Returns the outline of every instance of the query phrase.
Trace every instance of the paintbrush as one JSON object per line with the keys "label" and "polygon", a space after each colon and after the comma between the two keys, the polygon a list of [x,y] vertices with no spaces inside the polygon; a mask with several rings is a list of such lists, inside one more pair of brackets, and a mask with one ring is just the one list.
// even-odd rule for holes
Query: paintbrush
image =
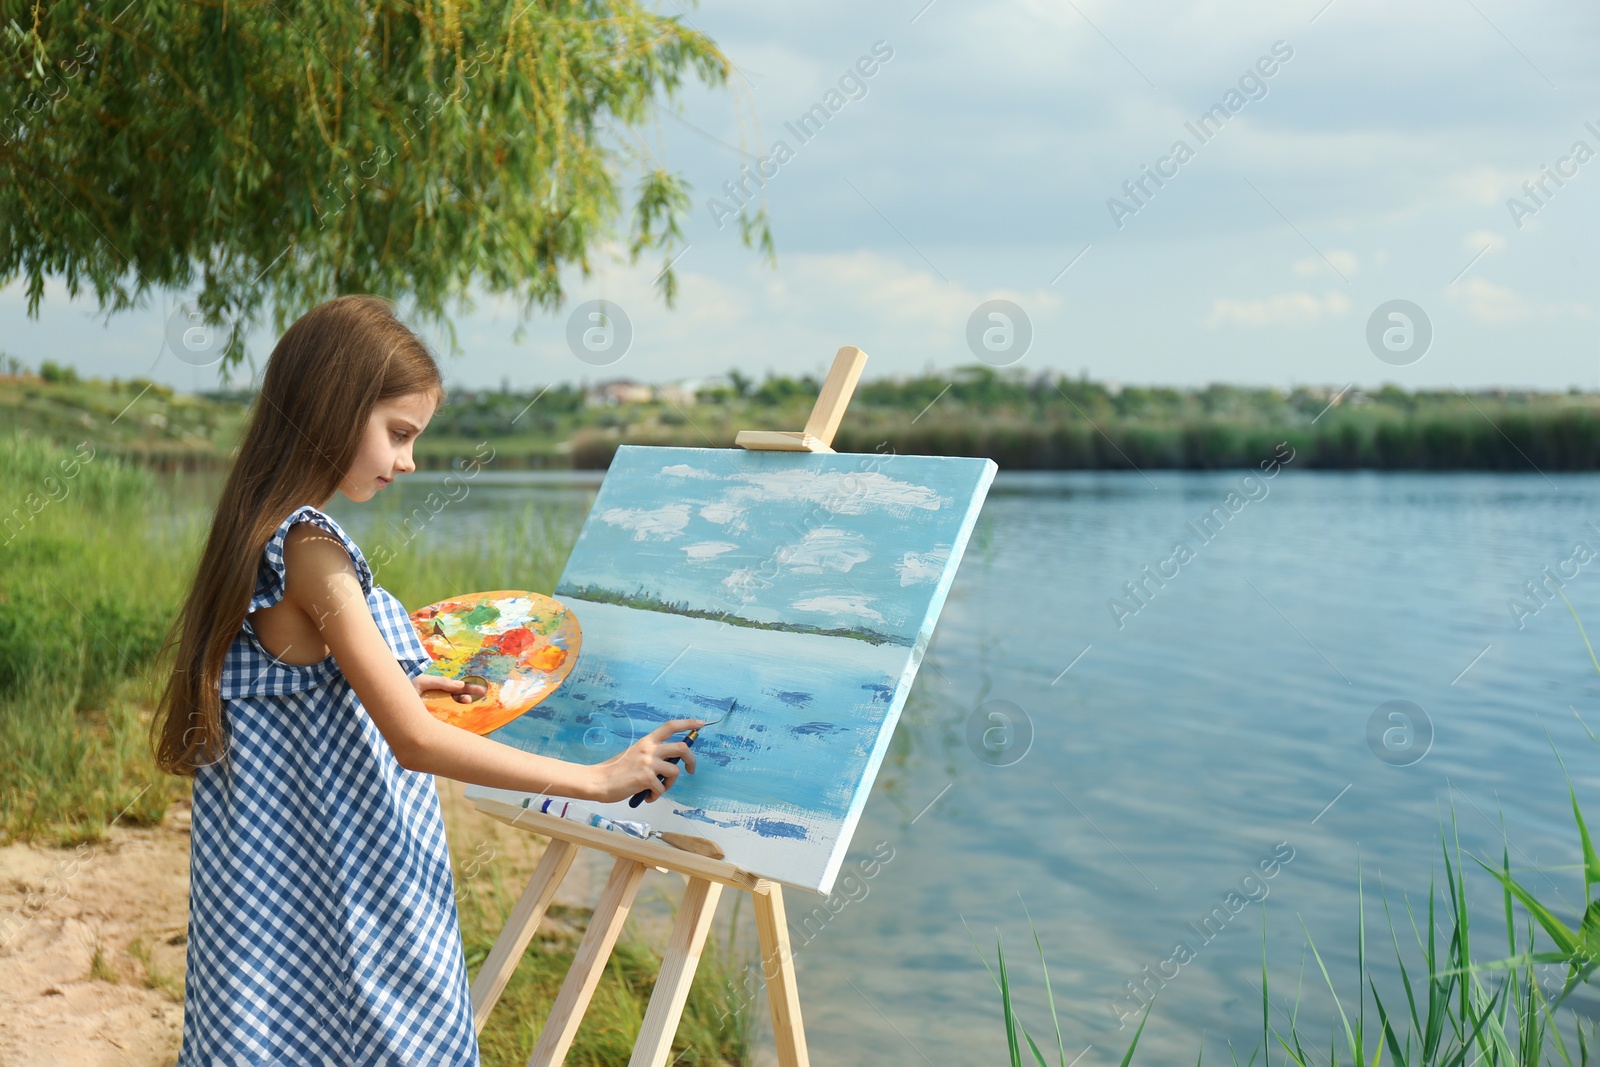
{"label": "paintbrush", "polygon": [[[729,717],[736,706],[736,700],[730,699],[729,705],[723,716],[689,732],[685,739],[685,744],[691,748],[701,729],[724,721]],[[650,796],[650,791],[646,789],[638,792],[629,799],[629,806],[636,808]],[[681,763],[680,756],[668,757],[667,762],[677,764]],[[658,780],[665,784],[665,777],[658,774]]]}

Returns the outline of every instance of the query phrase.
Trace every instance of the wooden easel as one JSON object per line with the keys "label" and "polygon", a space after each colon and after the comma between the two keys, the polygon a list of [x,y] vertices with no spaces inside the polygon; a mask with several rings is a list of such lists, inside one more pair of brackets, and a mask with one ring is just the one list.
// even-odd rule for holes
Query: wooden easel
{"label": "wooden easel", "polygon": [[[613,868],[527,1066],[552,1067],[564,1061],[647,868],[679,872],[689,879],[629,1067],[662,1067],[667,1060],[699,958],[724,886],[751,893],[779,1061],[782,1067],[809,1067],[781,884],[752,874],[726,862],[515,806],[487,798],[474,800],[477,809],[505,823],[552,839],[471,987],[475,1030],[481,1030],[582,846],[613,855]],[[740,431],[734,443],[748,449],[832,453],[832,441],[868,356],[857,347],[839,349],[803,432]]]}

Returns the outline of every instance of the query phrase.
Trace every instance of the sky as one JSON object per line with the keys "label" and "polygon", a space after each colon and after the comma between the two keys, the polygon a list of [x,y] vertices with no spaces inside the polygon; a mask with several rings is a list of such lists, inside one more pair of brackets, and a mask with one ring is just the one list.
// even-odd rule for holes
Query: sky
{"label": "sky", "polygon": [[559,584],[565,591],[587,586],[628,594],[640,589],[640,573],[647,574],[645,593],[692,608],[764,622],[797,622],[825,628],[861,627],[911,645],[927,623],[930,598],[945,579],[956,544],[976,518],[974,499],[992,478],[992,465],[982,459],[921,457],[815,457],[797,467],[790,453],[661,448],[626,448],[619,453]]}
{"label": "sky", "polygon": [[[716,41],[736,68],[727,88],[688,86],[636,135],[693,187],[676,307],[668,311],[652,287],[660,255],[629,264],[612,243],[588,278],[570,274],[565,308],[533,314],[517,342],[519,299],[480,294],[454,318],[462,353],[420,322],[455,388],[522,388],[623,378],[659,382],[724,374],[821,374],[846,343],[868,352],[867,377],[947,372],[976,363],[1139,384],[1600,389],[1596,224],[1600,219],[1599,7],[1572,0],[1515,4],[1507,0],[1118,2],[1083,0],[707,3],[682,9],[662,3]],[[37,320],[28,319],[21,280],[0,289],[0,347],[33,366],[50,358],[97,377],[143,375],[185,390],[217,386],[217,367],[194,367],[165,346],[164,322],[187,293],[163,294],[106,322],[90,295],[72,301],[53,279]],[[778,262],[773,270],[740,242],[725,184],[762,158]],[[631,340],[596,352],[583,349],[585,302],[598,299],[626,314]],[[266,326],[248,337],[258,368],[276,339]],[[797,121],[820,104],[827,119],[801,129]]]}

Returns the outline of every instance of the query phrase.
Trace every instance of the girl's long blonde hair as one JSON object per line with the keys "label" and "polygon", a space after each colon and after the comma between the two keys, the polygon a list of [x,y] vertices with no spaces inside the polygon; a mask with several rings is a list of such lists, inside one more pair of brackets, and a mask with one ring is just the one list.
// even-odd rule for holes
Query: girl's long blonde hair
{"label": "girl's long blonde hair", "polygon": [[438,362],[423,342],[396,317],[391,302],[375,296],[355,295],[334,298],[305,313],[285,332],[269,358],[247,428],[219,498],[207,540],[183,607],[168,630],[161,654],[177,651],[151,726],[151,743],[157,765],[169,773],[191,777],[198,767],[217,762],[227,750],[219,686],[227,650],[242,628],[267,543],[287,515],[306,503],[320,507],[333,496],[355,457],[375,404],[404,395],[428,392],[440,403],[445,392]]}

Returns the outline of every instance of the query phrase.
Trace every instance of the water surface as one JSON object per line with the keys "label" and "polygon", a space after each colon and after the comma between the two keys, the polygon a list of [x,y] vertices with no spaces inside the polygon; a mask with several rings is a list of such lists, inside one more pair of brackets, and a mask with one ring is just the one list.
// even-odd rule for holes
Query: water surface
{"label": "water surface", "polygon": [[[982,962],[1003,934],[1025,1021],[1042,1042],[1050,1028],[1026,916],[1039,928],[1071,1059],[1092,1045],[1078,1064],[1117,1064],[1134,1028],[1117,1020],[1140,1004],[1126,983],[1160,990],[1136,1063],[1192,1063],[1203,1041],[1208,1062],[1259,1041],[1263,920],[1270,982],[1285,1011],[1302,984],[1301,1026],[1325,1050],[1332,1002],[1305,944],[1308,931],[1353,1011],[1358,862],[1366,883],[1369,957],[1392,970],[1393,952],[1378,893],[1387,892],[1402,947],[1415,960],[1406,893],[1423,923],[1430,875],[1444,883],[1438,834],[1456,816],[1462,850],[1510,863],[1569,920],[1582,907],[1575,834],[1558,752],[1593,818],[1600,821],[1599,754],[1574,712],[1600,731],[1600,680],[1566,607],[1529,599],[1520,627],[1508,601],[1573,557],[1574,541],[1600,549],[1600,476],[1284,472],[1273,479],[1241,485],[1242,472],[1002,474],[994,485],[845,865],[883,860],[835,886],[835,914],[810,893],[788,894],[807,1031],[816,1062],[999,1063],[1005,1056],[996,989]],[[423,537],[467,536],[488,512],[535,507],[571,538],[594,496],[596,475],[482,472],[466,499],[433,517]],[[442,476],[417,474],[380,506],[330,508],[363,546]],[[1505,954],[1500,893],[1469,858],[1468,893],[1480,959]],[[1419,761],[1422,732],[1369,744],[1373,714],[1398,699],[1423,710],[1434,737]],[[1600,564],[1567,565],[1566,592],[1582,619],[1600,633]],[[1379,970],[1379,992],[1404,999],[1391,972]],[[1129,599],[1124,583],[1144,581],[1140,600]]]}

